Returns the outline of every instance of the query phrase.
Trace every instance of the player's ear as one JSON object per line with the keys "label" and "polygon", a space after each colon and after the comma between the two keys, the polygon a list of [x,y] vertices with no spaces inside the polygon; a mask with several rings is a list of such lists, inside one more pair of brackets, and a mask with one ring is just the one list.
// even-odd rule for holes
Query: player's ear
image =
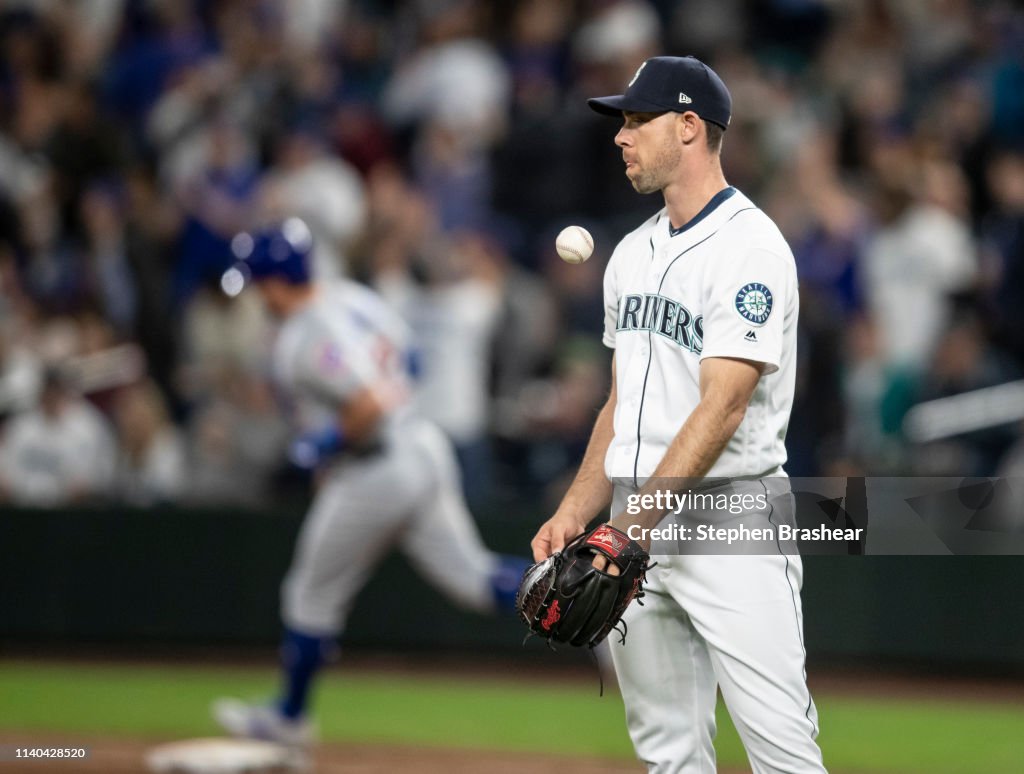
{"label": "player's ear", "polygon": [[687,145],[691,144],[700,138],[701,132],[702,121],[696,113],[692,111],[685,112],[676,114],[676,126],[677,136],[682,145]]}

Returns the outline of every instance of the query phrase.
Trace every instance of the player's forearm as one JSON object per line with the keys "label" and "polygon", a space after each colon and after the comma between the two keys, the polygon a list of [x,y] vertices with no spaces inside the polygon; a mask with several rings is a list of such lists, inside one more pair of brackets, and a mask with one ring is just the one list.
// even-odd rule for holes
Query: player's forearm
{"label": "player's forearm", "polygon": [[293,465],[303,469],[314,469],[345,450],[363,448],[372,440],[385,413],[384,407],[371,390],[365,389],[356,393],[338,407],[335,421],[302,433],[293,439],[289,445],[288,456]]}
{"label": "player's forearm", "polygon": [[598,415],[582,462],[572,484],[563,499],[557,513],[571,516],[579,522],[584,524],[590,521],[599,511],[607,506],[611,500],[613,488],[605,473],[604,464],[605,457],[614,435],[614,393]]}
{"label": "player's forearm", "polygon": [[337,418],[337,423],[340,429],[351,443],[357,445],[361,444],[372,438],[386,413],[383,403],[372,389],[366,388],[354,394],[339,407]]}
{"label": "player's forearm", "polygon": [[[668,449],[640,494],[651,494],[668,487],[679,489],[691,483],[696,484],[709,473],[742,423],[748,405],[756,389],[764,369],[762,363],[732,358],[709,358],[701,362],[700,380],[701,398],[674,438]],[[655,527],[664,515],[663,511],[651,509],[635,515],[618,514],[612,524],[624,530],[635,523],[646,528]]]}
{"label": "player's forearm", "polygon": [[679,431],[653,474],[653,479],[676,478],[702,478],[710,471],[741,424],[746,410],[746,402],[730,401],[721,397],[708,395],[703,398]]}
{"label": "player's forearm", "polygon": [[[739,427],[745,414],[746,403],[733,402],[716,396],[705,396],[683,425],[651,477],[640,490],[641,495],[681,486],[684,480],[696,482],[709,472]],[[636,524],[644,528],[654,528],[665,515],[665,511],[653,508],[627,517],[620,513],[611,523],[624,531],[629,525]]]}

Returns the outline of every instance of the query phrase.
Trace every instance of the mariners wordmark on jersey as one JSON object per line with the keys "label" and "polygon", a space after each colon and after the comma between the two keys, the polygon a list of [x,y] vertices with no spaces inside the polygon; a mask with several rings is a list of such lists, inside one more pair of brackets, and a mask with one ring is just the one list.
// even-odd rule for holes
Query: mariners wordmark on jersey
{"label": "mariners wordmark on jersey", "polygon": [[687,308],[675,300],[653,293],[625,295],[620,301],[617,331],[650,331],[675,341],[678,345],[698,354],[702,352],[704,335],[703,316],[694,317]]}

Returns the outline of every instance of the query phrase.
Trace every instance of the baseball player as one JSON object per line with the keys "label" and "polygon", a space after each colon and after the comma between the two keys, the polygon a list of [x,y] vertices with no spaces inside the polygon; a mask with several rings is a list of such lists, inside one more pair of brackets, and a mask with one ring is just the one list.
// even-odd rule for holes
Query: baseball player
{"label": "baseball player", "polygon": [[[731,116],[731,95],[716,73],[695,58],[657,57],[642,63],[623,95],[588,100],[592,109],[624,121],[614,141],[621,150],[627,177],[639,193],[662,192],[665,206],[619,243],[606,268],[604,343],[614,349],[612,389],[598,417],[581,468],[554,516],[542,526],[531,544],[538,561],[559,550],[611,502],[612,525],[627,532],[632,525],[654,526],[664,513],[650,510],[631,517],[625,506],[628,495],[649,491],[655,480],[784,476],[784,442],[794,391],[798,305],[796,269],[790,249],[772,221],[743,194],[726,183],[720,163],[720,145]],[[610,645],[635,749],[652,772],[713,773],[716,690],[719,686],[756,774],[823,772],[815,707],[806,685],[800,597],[802,567],[799,556],[773,555],[731,556],[661,556],[649,573],[645,605],[627,608],[628,638]],[[615,574],[600,556],[593,564]]]}
{"label": "baseball player", "polygon": [[513,608],[515,591],[527,562],[498,556],[485,549],[463,500],[453,451],[440,429],[411,413],[408,335],[402,323],[375,293],[351,281],[312,282],[308,265],[313,245],[309,230],[301,220],[293,218],[264,232],[236,235],[231,247],[240,262],[225,274],[222,284],[228,293],[238,293],[247,281],[254,283],[271,314],[282,322],[274,347],[274,375],[297,431],[290,453],[295,464],[316,469],[319,486],[300,532],[293,560],[282,587],[284,689],[277,702],[257,706],[226,698],[214,704],[214,717],[229,733],[295,745],[310,741],[310,725],[306,717],[307,699],[313,678],[333,649],[356,595],[386,550],[398,544],[419,572],[462,607],[481,612]]}

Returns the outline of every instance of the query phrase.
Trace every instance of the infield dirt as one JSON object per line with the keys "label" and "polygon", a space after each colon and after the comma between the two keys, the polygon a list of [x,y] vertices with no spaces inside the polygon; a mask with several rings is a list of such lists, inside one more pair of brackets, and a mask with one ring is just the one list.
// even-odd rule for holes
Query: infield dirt
{"label": "infield dirt", "polygon": [[[311,774],[399,774],[406,771],[421,774],[584,774],[639,774],[643,768],[638,764],[527,754],[463,750],[324,744],[316,748]],[[150,774],[145,762],[146,752],[154,745],[170,740],[136,740],[81,737],[68,738],[61,734],[60,746],[87,746],[90,752],[87,760],[47,760],[0,763],[0,774]],[[23,735],[4,733],[0,738],[3,744],[23,746],[45,746],[54,744],[55,740],[37,732]]]}

